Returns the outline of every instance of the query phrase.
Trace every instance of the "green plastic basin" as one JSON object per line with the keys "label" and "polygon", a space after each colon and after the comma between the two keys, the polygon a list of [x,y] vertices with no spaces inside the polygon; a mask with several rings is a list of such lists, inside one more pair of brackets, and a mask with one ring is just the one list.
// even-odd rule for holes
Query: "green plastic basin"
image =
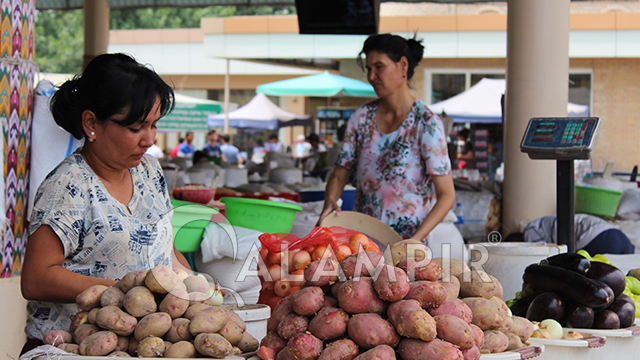
{"label": "green plastic basin", "polygon": [[290,233],[295,217],[296,212],[303,210],[300,206],[292,204],[272,201],[256,199],[233,197],[224,197],[219,200],[225,204],[225,216],[231,225],[243,227],[267,233]]}
{"label": "green plastic basin", "polygon": [[181,252],[194,252],[199,250],[205,228],[211,223],[211,219],[213,215],[218,214],[218,209],[201,204],[177,200],[171,200],[174,207],[174,211],[172,221],[174,239],[174,243],[177,250]]}

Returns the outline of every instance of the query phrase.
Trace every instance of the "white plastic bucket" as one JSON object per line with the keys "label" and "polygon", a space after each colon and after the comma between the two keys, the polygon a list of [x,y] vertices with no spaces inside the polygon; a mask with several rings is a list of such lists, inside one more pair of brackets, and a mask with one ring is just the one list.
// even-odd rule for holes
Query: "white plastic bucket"
{"label": "white plastic bucket", "polygon": [[570,329],[579,332],[589,332],[595,336],[607,337],[605,346],[599,348],[593,349],[593,355],[591,359],[596,360],[606,360],[610,359],[621,360],[636,360],[640,358],[640,327],[638,327],[638,319],[636,319],[636,325],[628,328],[607,330],[601,329]]}
{"label": "white plastic bucket", "polygon": [[255,304],[253,305],[238,306],[232,305],[221,305],[224,307],[233,311],[240,316],[246,325],[246,331],[260,342],[267,334],[267,322],[271,314],[271,308],[267,305]]}
{"label": "white plastic bucket", "polygon": [[[572,360],[576,359],[585,360],[594,360],[599,358],[595,356],[595,351],[599,349],[604,349],[604,345],[609,340],[599,336],[592,336],[584,339],[553,339],[531,338],[527,341],[534,345],[545,345],[545,351],[535,359],[546,360]],[[619,359],[612,357],[607,357],[607,359]]]}
{"label": "white plastic bucket", "polygon": [[478,270],[483,270],[498,279],[503,288],[503,300],[507,300],[515,298],[516,292],[521,290],[522,286],[522,278],[525,268],[529,265],[556,254],[562,253],[567,251],[566,245],[514,242],[493,244],[488,242],[469,245],[469,265],[474,267]]}

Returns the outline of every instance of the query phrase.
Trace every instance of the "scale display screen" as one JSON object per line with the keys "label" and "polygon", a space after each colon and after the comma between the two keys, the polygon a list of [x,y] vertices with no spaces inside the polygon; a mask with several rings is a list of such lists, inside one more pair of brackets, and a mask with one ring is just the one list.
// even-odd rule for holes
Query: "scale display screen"
{"label": "scale display screen", "polygon": [[600,124],[600,118],[589,117],[591,118],[533,118],[530,120],[521,143],[521,151],[527,153],[531,159],[554,159],[558,160],[589,159],[595,145]]}

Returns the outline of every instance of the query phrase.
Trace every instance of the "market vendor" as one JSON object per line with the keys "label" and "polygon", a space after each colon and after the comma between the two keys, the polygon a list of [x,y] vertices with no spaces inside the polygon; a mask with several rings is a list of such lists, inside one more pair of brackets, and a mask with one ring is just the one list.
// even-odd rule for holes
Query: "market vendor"
{"label": "market vendor", "polygon": [[[379,98],[358,108],[350,118],[340,153],[334,171],[327,184],[324,207],[320,221],[333,211],[340,212],[337,202],[353,171],[356,175],[356,200],[354,210],[373,216],[392,227],[404,238],[411,238],[426,241],[428,234],[442,220],[455,204],[455,194],[443,123],[421,100],[411,96],[408,83],[423,55],[424,48],[420,41],[389,34],[376,34],[368,37],[358,58],[359,65],[367,70],[367,78]],[[363,65],[362,54],[367,57]]]}
{"label": "market vendor", "polygon": [[110,286],[130,271],[151,268],[161,264],[188,269],[188,261],[174,248],[171,221],[171,203],[163,173],[158,160],[144,153],[154,143],[157,121],[172,109],[174,101],[173,90],[153,71],[124,54],[104,54],[93,59],[82,74],[62,84],[51,99],[50,108],[56,123],[78,139],[84,138],[84,145],[56,166],[41,183],[36,193],[21,277],[22,296],[28,300],[26,332],[28,339],[23,352],[42,344],[41,338],[50,330],[69,328],[71,314],[80,310],[75,303],[76,296],[91,286],[100,284]]}

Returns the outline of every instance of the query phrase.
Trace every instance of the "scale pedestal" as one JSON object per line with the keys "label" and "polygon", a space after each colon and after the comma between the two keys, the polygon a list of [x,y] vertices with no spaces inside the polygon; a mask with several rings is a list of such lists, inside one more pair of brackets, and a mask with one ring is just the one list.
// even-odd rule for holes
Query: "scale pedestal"
{"label": "scale pedestal", "polygon": [[527,127],[520,146],[521,151],[528,154],[531,159],[538,160],[557,160],[557,168],[556,190],[557,196],[557,241],[558,245],[567,245],[568,252],[575,252],[575,180],[574,159],[589,159],[595,146],[600,125],[600,118],[531,118]]}

